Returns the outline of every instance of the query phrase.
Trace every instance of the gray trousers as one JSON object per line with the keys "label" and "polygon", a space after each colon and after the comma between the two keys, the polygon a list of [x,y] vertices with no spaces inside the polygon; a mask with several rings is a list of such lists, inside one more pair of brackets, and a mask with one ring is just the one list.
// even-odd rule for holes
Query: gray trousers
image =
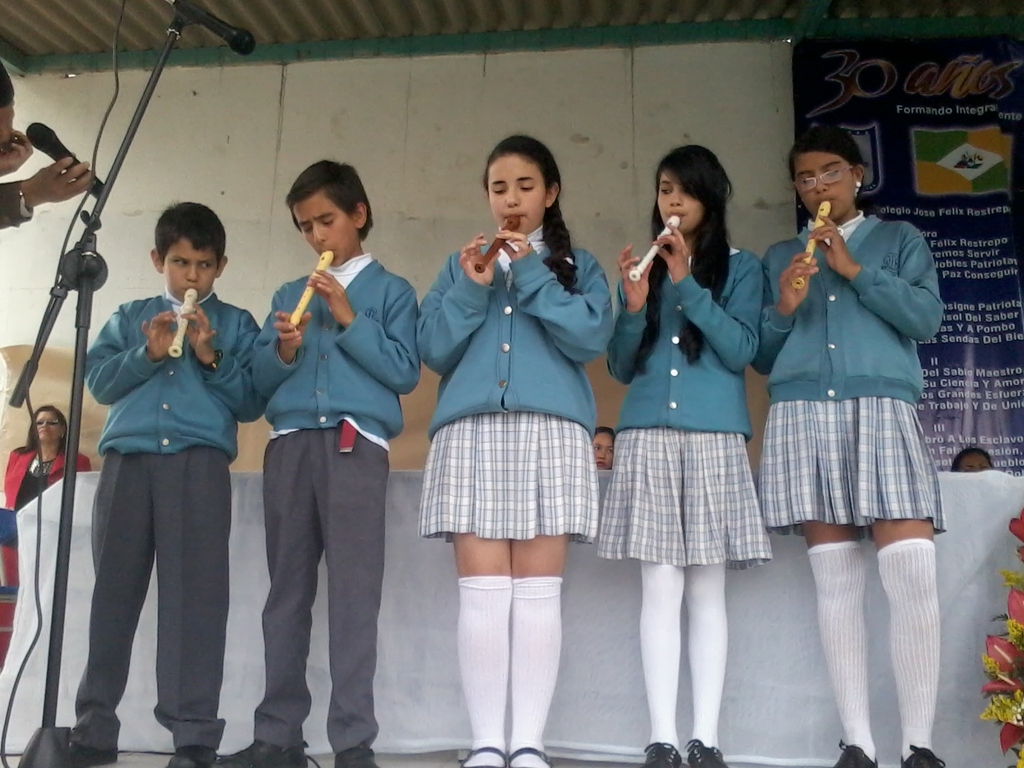
{"label": "gray trousers", "polygon": [[327,567],[329,653],[332,688],[327,720],[328,740],[336,753],[360,744],[370,745],[379,731],[374,712],[373,685],[377,653],[377,627],[384,567],[385,499],[389,465],[387,451],[357,434],[353,452],[344,454],[338,452],[339,429],[301,430],[271,440],[266,450],[264,468],[264,499],[267,552],[271,586],[263,614],[267,692],[255,713],[254,738],[285,748],[303,744],[302,726],[312,707],[305,674],[320,560],[323,554]]}
{"label": "gray trousers", "polygon": [[88,660],[76,700],[77,719],[71,741],[101,749],[116,748],[120,724],[115,711],[125,690],[134,636],[150,582],[155,555],[158,587],[157,692],[156,719],[172,733],[175,747],[197,745],[218,748],[225,722],[217,717],[222,679],[229,594],[228,544],[231,521],[231,493],[228,456],[216,448],[195,447],[174,455],[106,453],[96,495],[93,526],[93,551],[96,579],[91,605]]}

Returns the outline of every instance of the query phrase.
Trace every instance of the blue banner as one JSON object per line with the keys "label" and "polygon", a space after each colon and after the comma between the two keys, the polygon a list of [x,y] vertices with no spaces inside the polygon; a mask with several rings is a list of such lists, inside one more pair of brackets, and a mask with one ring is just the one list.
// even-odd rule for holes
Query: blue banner
{"label": "blue banner", "polygon": [[[1024,474],[1024,319],[1021,284],[1024,232],[1024,45],[1007,38],[906,41],[805,42],[795,48],[793,62],[794,99],[797,134],[816,124],[837,124],[852,131],[868,163],[863,192],[872,199],[880,217],[910,221],[923,232],[933,251],[946,310],[942,327],[935,339],[918,345],[926,383],[918,414],[938,469],[949,469],[953,458],[964,446],[978,445],[991,453],[996,467],[1016,474]],[[800,227],[807,221],[807,212],[798,212]]]}

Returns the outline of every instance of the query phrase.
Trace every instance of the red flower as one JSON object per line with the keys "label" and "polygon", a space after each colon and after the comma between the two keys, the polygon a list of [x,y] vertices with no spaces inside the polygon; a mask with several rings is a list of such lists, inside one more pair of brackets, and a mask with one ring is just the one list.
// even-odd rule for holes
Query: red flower
{"label": "red flower", "polygon": [[986,683],[982,688],[982,694],[1008,694],[1024,688],[1024,683],[1015,681],[1011,682],[1003,680],[996,680]]}
{"label": "red flower", "polygon": [[1024,592],[1017,589],[1011,589],[1008,596],[1008,612],[1009,618],[1021,624],[1024,624]]}
{"label": "red flower", "polygon": [[1022,510],[1018,517],[1012,518],[1009,523],[1009,528],[1010,532],[1024,543],[1024,510]]}
{"label": "red flower", "polygon": [[1012,747],[1019,743],[1024,737],[1024,727],[1008,723],[1004,724],[1000,732],[1000,744],[1004,754]]}
{"label": "red flower", "polygon": [[1024,660],[1024,656],[1007,640],[1003,638],[989,635],[986,639],[986,652],[996,663],[1001,672],[1006,673],[1012,672],[1016,664]]}

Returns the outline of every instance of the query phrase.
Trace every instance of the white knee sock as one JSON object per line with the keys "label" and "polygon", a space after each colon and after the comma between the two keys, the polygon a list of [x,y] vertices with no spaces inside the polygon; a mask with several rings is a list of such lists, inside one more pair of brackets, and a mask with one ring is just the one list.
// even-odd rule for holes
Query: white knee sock
{"label": "white knee sock", "polygon": [[866,629],[864,613],[865,578],[865,560],[859,544],[855,542],[837,542],[810,547],[808,552],[816,586],[819,627],[824,651],[847,744],[859,746],[870,759],[875,759],[875,747],[870,729]]}
{"label": "white knee sock", "polygon": [[[561,603],[560,598],[562,579],[558,577],[533,577],[513,580],[511,677],[512,727],[510,754],[521,748],[531,748],[543,751],[543,734],[557,679],[561,647]],[[514,768],[547,768],[545,763],[537,756],[527,755],[516,759]]]}
{"label": "white knee sock", "polygon": [[726,564],[686,567],[686,594],[689,634],[689,662],[691,674],[694,717],[692,738],[699,740],[707,747],[718,747],[718,724],[726,672],[728,641],[728,629],[725,599],[725,580]]}
{"label": "white knee sock", "polygon": [[908,539],[895,542],[879,550],[878,561],[881,580],[889,600],[891,633],[891,655],[894,668],[903,733],[902,751],[904,758],[910,757],[910,745],[930,749],[938,689],[940,653],[940,623],[936,581],[935,546],[930,539]]}
{"label": "white knee sock", "polygon": [[[458,652],[463,689],[470,719],[473,739],[472,748],[491,747],[504,751],[506,747],[504,732],[509,670],[509,620],[513,591],[512,578],[507,576],[478,576],[459,579],[460,605],[458,625]],[[485,753],[467,760],[466,767],[499,766],[501,762],[497,755]]]}
{"label": "white knee sock", "polygon": [[646,562],[641,562],[642,602],[640,621],[641,654],[651,723],[651,743],[666,743],[679,748],[676,719],[681,645],[680,616],[686,578],[682,567]]}

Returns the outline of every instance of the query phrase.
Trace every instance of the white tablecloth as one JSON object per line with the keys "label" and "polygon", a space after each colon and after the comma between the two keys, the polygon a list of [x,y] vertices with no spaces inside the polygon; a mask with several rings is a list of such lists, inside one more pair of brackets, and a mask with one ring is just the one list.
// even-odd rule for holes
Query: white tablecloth
{"label": "white tablecloth", "polygon": [[[774,536],[775,560],[769,566],[729,574],[727,585],[730,628],[729,666],[720,733],[724,752],[732,765],[833,766],[841,733],[818,638],[812,580],[802,538]],[[375,748],[383,752],[417,752],[467,747],[469,727],[460,689],[455,644],[457,584],[449,545],[416,537],[420,472],[393,472],[389,483],[387,558],[376,683],[377,713],[382,729]],[[942,475],[949,531],[937,539],[943,656],[935,748],[951,767],[1002,766],[995,726],[980,722],[983,637],[994,628],[991,618],[1006,608],[999,568],[1014,567],[1014,541],[1007,532],[1007,520],[1024,506],[1024,480],[990,471],[979,475]],[[546,735],[551,753],[609,759],[640,754],[649,734],[637,638],[640,593],[637,563],[600,561],[592,546],[572,546],[564,589],[564,640],[561,672]],[[251,742],[252,715],[263,691],[263,651],[260,616],[267,589],[260,474],[233,475],[232,596],[221,714],[228,723],[221,751],[235,751]],[[90,518],[98,474],[85,474],[79,477],[58,724],[72,725],[74,695],[86,658],[88,609],[92,584]],[[155,699],[155,581],[138,630],[126,696],[119,710],[123,722],[120,745],[123,750],[168,751],[170,737],[151,717]],[[881,765],[898,766],[899,719],[888,649],[888,611],[871,555],[868,595],[872,718]],[[8,663],[0,675],[0,704],[6,706],[11,684],[36,626],[32,585],[36,519],[34,507],[20,514],[21,594]],[[317,599],[308,675],[314,706],[305,731],[312,753],[328,752],[324,722],[329,683],[325,606],[322,593]],[[8,745],[19,750],[39,723],[46,658],[45,636],[30,661],[18,695]],[[46,633],[49,624],[60,487],[53,487],[43,498],[41,585]],[[688,737],[691,719],[688,671],[683,663],[679,715],[681,738]]]}

